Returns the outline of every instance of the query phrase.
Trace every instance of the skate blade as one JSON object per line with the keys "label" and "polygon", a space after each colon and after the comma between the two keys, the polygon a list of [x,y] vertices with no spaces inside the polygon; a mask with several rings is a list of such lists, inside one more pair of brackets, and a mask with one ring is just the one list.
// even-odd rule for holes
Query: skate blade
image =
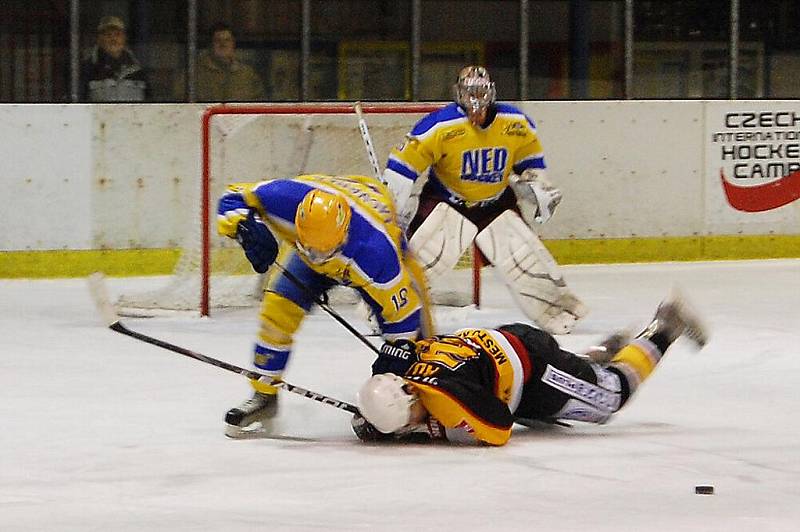
{"label": "skate blade", "polygon": [[225,436],[232,439],[263,439],[270,438],[275,436],[275,429],[273,421],[268,421],[264,422],[254,422],[246,427],[242,427],[234,425],[226,424],[225,429]]}
{"label": "skate blade", "polygon": [[255,428],[250,427],[243,429],[237,426],[227,425],[225,433],[226,437],[237,440],[276,440],[294,442],[318,442],[319,440],[312,438],[281,434],[277,434],[272,431],[265,430],[261,427]]}

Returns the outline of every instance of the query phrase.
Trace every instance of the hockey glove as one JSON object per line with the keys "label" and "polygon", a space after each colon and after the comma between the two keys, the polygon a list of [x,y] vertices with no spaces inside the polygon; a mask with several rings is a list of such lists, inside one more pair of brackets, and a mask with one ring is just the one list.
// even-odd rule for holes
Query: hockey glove
{"label": "hockey glove", "polygon": [[392,441],[408,443],[423,443],[431,441],[446,441],[447,439],[444,426],[437,420],[431,417],[425,422],[402,434],[396,434],[392,433],[388,434],[382,433],[359,414],[355,414],[351,420],[351,425],[354,432],[361,441],[368,442],[383,442]]}
{"label": "hockey glove", "polygon": [[237,227],[236,238],[243,249],[247,258],[257,273],[265,273],[270,266],[275,262],[278,254],[278,244],[275,238],[267,227],[258,216],[255,211],[251,209],[246,219],[239,222]]}
{"label": "hockey glove", "polygon": [[562,199],[562,192],[552,185],[541,170],[527,169],[520,175],[513,174],[509,177],[511,186],[517,197],[521,213],[530,226],[532,222],[543,224],[551,218]]}
{"label": "hockey glove", "polygon": [[366,442],[388,441],[394,438],[393,434],[385,434],[381,432],[371,424],[362,416],[359,414],[355,414],[351,420],[351,425],[354,432],[359,439]]}
{"label": "hockey glove", "polygon": [[597,345],[590,346],[583,354],[593,362],[602,365],[608,365],[616,354],[632,340],[632,333],[628,330],[621,330],[613,333],[607,337]]}
{"label": "hockey glove", "polygon": [[373,375],[385,373],[392,373],[400,376],[404,375],[414,362],[418,360],[415,347],[415,343],[409,340],[399,340],[392,342],[385,342],[381,347],[379,357],[373,362],[372,369]]}
{"label": "hockey glove", "polygon": [[431,441],[447,441],[446,428],[441,422],[434,418],[429,416],[426,421],[416,426],[407,432],[397,437],[401,441],[411,443],[423,443]]}

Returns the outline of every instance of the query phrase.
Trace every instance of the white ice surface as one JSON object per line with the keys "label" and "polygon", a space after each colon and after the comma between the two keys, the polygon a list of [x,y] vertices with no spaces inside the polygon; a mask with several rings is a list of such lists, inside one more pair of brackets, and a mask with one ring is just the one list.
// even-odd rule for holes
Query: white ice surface
{"label": "white ice surface", "polygon": [[[280,418],[284,440],[231,441],[223,437],[223,413],[250,393],[245,378],[109,331],[98,321],[83,280],[0,281],[0,531],[78,530],[415,530],[746,531],[799,530],[800,511],[800,260],[772,261],[622,266],[565,267],[566,278],[592,311],[572,335],[559,338],[566,347],[579,350],[615,328],[643,325],[674,281],[685,289],[712,327],[712,340],[703,352],[694,353],[683,339],[677,343],[637,396],[608,425],[516,429],[508,446],[495,448],[362,445],[352,436],[347,413],[286,393]],[[353,403],[357,387],[368,375],[372,354],[326,314],[317,312],[303,325],[286,380]],[[257,327],[256,310],[225,312],[206,320],[183,316],[125,320],[130,328],[249,368],[249,349]],[[484,309],[451,312],[440,320],[450,327],[497,324],[522,318],[504,291],[492,286]],[[113,293],[141,285],[145,280],[110,280]],[[714,496],[694,495],[697,484],[714,484]]]}

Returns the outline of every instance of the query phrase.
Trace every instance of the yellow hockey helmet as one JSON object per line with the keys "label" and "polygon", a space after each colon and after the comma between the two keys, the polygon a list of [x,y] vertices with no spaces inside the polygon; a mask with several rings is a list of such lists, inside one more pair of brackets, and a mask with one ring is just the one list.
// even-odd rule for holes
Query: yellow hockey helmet
{"label": "yellow hockey helmet", "polygon": [[297,248],[313,262],[323,262],[335,254],[346,242],[351,216],[351,210],[347,202],[340,195],[315,189],[308,192],[298,207],[295,218],[295,224],[298,236]]}

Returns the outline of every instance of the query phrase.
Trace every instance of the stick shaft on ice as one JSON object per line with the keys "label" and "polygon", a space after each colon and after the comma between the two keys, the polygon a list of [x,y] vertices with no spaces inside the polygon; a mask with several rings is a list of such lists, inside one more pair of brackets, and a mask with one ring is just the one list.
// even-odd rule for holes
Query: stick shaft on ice
{"label": "stick shaft on ice", "polygon": [[296,386],[281,380],[276,380],[262,374],[200,353],[130,329],[122,323],[109,299],[103,274],[96,273],[88,278],[89,289],[96,306],[107,326],[112,330],[119,333],[172,352],[177,353],[214,366],[246,377],[250,379],[260,380],[280,389],[317,401],[354,414],[359,412],[355,405]]}

